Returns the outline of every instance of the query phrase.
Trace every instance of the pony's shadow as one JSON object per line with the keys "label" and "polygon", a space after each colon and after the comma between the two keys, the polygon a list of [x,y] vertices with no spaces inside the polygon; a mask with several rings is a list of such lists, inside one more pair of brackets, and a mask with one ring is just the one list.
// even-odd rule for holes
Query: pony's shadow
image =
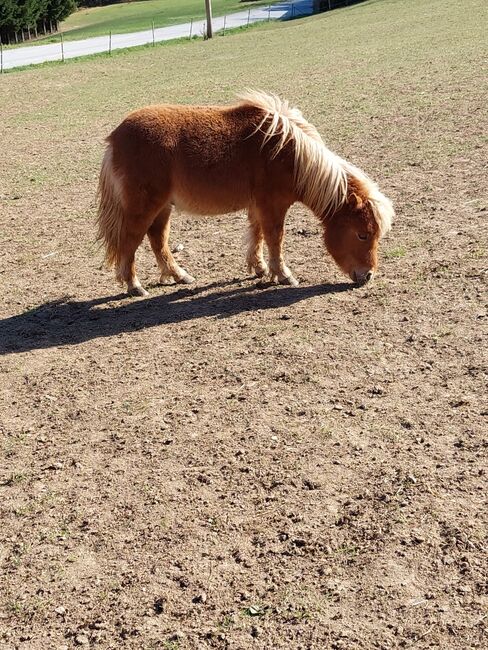
{"label": "pony's shadow", "polygon": [[[287,287],[265,286],[259,289],[254,285],[242,287],[240,279],[223,284],[216,283],[197,288],[171,289],[167,292],[141,300],[135,299],[127,301],[121,305],[116,303],[127,298],[126,294],[119,294],[86,301],[77,301],[66,297],[46,303],[24,313],[0,320],[0,354],[15,353],[58,346],[73,345],[101,337],[108,337],[119,334],[208,317],[223,318],[258,309],[270,310],[281,307],[286,307],[309,298],[350,290],[355,286],[349,283],[329,284],[291,288]],[[222,292],[222,286],[232,286]]]}

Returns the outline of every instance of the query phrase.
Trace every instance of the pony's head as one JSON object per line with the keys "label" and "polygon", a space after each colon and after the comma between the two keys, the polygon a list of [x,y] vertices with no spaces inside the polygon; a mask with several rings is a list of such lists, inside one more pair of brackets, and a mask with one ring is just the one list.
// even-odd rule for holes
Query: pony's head
{"label": "pony's head", "polygon": [[372,279],[378,267],[378,247],[379,241],[391,227],[394,212],[391,202],[383,195],[372,182],[366,184],[353,181],[349,181],[345,199],[340,207],[324,220],[324,241],[328,251],[341,269],[356,283],[363,284]]}

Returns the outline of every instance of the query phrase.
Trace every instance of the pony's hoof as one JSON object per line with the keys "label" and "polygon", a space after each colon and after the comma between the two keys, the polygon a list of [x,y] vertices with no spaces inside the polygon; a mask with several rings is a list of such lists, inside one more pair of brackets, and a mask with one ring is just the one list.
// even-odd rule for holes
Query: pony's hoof
{"label": "pony's hoof", "polygon": [[175,279],[171,276],[164,276],[162,274],[159,280],[159,284],[164,285],[171,285],[175,284]]}
{"label": "pony's hoof", "polygon": [[270,272],[269,271],[268,267],[257,267],[259,268],[255,268],[255,274],[257,278],[262,278],[268,274]]}
{"label": "pony's hoof", "polygon": [[287,286],[298,287],[299,285],[299,281],[293,276],[291,275],[280,279],[279,283],[283,285],[289,285]]}
{"label": "pony's hoof", "polygon": [[269,270],[268,265],[264,262],[248,262],[247,267],[249,273],[254,275],[258,278],[262,278],[269,274]]}
{"label": "pony's hoof", "polygon": [[134,286],[128,289],[128,294],[129,296],[138,297],[142,297],[147,296],[150,294],[141,286]]}
{"label": "pony's hoof", "polygon": [[186,273],[176,280],[178,281],[176,282],[183,284],[191,284],[195,282],[195,278],[187,273]]}

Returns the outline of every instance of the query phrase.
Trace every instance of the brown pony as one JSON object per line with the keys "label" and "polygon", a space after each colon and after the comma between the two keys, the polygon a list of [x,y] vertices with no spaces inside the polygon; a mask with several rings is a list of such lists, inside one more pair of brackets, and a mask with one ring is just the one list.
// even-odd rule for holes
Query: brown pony
{"label": "brown pony", "polygon": [[[104,241],[107,263],[116,266],[117,280],[127,284],[129,294],[147,295],[136,276],[134,257],[146,233],[161,271],[161,281],[191,283],[194,279],[176,263],[168,244],[172,206],[197,215],[216,215],[247,209],[249,222],[247,260],[248,268],[259,276],[269,275],[271,280],[295,286],[299,284],[285,263],[283,252],[284,222],[288,208],[297,200],[311,209],[323,225],[324,241],[327,249],[342,270],[356,283],[366,283],[377,269],[378,240],[389,230],[394,213],[391,203],[365,174],[327,149],[315,127],[304,119],[300,112],[275,96],[251,91],[241,96],[237,105],[225,107],[199,107],[170,105],[150,106],[131,113],[109,136],[99,181],[98,238]],[[263,258],[263,240],[268,246],[269,264]]]}

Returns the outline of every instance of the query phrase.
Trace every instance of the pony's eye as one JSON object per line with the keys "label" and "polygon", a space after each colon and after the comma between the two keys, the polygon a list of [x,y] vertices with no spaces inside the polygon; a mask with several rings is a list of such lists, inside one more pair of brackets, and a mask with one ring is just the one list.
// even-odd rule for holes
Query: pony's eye
{"label": "pony's eye", "polygon": [[366,234],[361,233],[357,233],[357,237],[362,241],[366,241],[368,239],[368,235]]}

